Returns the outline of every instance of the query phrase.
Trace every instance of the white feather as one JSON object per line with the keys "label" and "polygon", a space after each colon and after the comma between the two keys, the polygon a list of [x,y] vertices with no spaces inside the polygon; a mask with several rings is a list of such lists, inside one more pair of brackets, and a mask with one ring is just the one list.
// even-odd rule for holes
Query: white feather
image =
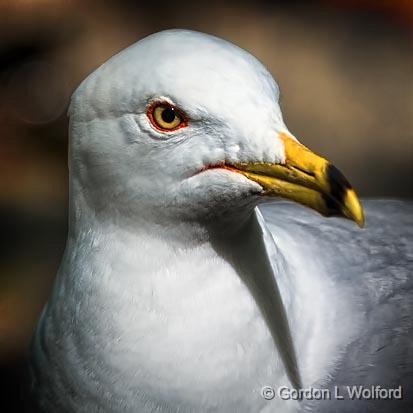
{"label": "white feather", "polygon": [[[119,53],[90,75],[75,92],[70,109],[70,219],[67,246],[50,299],[37,328],[33,343],[32,367],[34,392],[40,407],[46,412],[149,411],[169,412],[210,411],[296,411],[299,407],[298,401],[266,400],[261,395],[262,386],[291,386],[301,382],[305,386],[329,381],[347,345],[360,335],[363,318],[353,305],[351,288],[338,285],[310,245],[305,245],[306,231],[291,233],[287,226],[271,227],[275,244],[260,215],[251,215],[260,198],[261,186],[239,175],[221,169],[198,173],[199,169],[224,161],[283,162],[285,152],[277,134],[286,130],[278,103],[278,87],[268,72],[254,57],[228,42],[200,33],[176,30],[154,34]],[[152,127],[146,115],[146,106],[154,100],[166,100],[180,107],[191,119],[189,126],[167,135]],[[238,232],[247,220],[252,233]],[[284,209],[275,204],[274,214]]]}

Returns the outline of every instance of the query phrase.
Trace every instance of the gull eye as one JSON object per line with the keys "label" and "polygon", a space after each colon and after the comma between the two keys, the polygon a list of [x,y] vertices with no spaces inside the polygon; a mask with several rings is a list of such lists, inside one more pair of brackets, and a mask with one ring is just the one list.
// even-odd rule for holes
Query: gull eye
{"label": "gull eye", "polygon": [[181,111],[172,105],[166,102],[153,104],[148,108],[147,115],[153,126],[158,129],[162,131],[173,131],[178,129],[187,125],[187,121],[186,118]]}

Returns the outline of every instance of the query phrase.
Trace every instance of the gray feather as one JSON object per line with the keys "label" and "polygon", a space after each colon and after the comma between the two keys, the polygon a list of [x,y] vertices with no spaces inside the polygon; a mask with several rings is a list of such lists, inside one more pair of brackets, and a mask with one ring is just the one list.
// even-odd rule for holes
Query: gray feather
{"label": "gray feather", "polygon": [[385,400],[345,400],[302,403],[305,410],[314,408],[317,412],[384,411],[407,411],[407,407],[412,407],[413,361],[413,344],[412,321],[413,299],[413,201],[371,200],[364,202],[366,221],[366,228],[362,231],[347,221],[334,218],[326,219],[298,206],[281,202],[276,204],[264,205],[261,209],[268,226],[276,237],[278,231],[287,231],[292,236],[307,244],[313,253],[323,261],[330,277],[338,288],[350,288],[353,304],[364,319],[362,333],[348,345],[327,387],[354,385],[370,386],[375,385],[390,388],[401,385],[403,389],[403,400],[389,402]]}

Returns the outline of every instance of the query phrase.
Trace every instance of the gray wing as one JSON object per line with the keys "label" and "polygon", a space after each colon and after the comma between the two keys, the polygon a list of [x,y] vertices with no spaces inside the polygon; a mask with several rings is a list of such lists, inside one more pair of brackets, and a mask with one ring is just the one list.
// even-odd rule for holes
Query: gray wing
{"label": "gray wing", "polygon": [[276,238],[278,231],[288,231],[290,236],[297,237],[299,242],[311,245],[311,251],[323,261],[333,282],[338,286],[343,285],[350,289],[357,311],[363,313],[364,322],[362,332],[347,346],[328,385],[318,387],[329,387],[333,392],[334,386],[339,386],[342,394],[348,395],[346,386],[361,385],[368,387],[379,385],[384,388],[394,388],[401,385],[403,390],[403,400],[351,400],[347,397],[342,400],[302,403],[303,410],[312,409],[321,412],[407,411],[412,408],[413,356],[412,310],[413,306],[413,201],[381,200],[370,200],[363,202],[366,218],[366,228],[361,230],[347,221],[336,218],[325,219],[297,205],[281,202],[262,206],[260,209],[269,228]]}

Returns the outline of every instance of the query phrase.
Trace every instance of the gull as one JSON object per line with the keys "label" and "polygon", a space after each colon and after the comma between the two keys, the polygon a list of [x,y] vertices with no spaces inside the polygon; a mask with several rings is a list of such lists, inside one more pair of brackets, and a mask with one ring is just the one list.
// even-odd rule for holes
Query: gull
{"label": "gull", "polygon": [[397,386],[412,371],[408,353],[412,284],[407,273],[411,267],[411,203],[396,201],[366,201],[368,230],[362,230],[341,216],[364,226],[363,209],[354,190],[337,168],[302,145],[285,126],[280,109],[278,85],[264,66],[247,51],[213,36],[186,30],[168,30],[148,36],[111,58],[85,79],[73,95],[69,111],[69,227],[67,243],[51,295],[41,315],[33,338],[30,364],[32,396],[40,412],[293,412],[302,409],[321,411],[357,411],[360,406],[381,401],[338,400],[340,410],[331,405],[336,400],[295,400],[294,391],[356,384]]}

